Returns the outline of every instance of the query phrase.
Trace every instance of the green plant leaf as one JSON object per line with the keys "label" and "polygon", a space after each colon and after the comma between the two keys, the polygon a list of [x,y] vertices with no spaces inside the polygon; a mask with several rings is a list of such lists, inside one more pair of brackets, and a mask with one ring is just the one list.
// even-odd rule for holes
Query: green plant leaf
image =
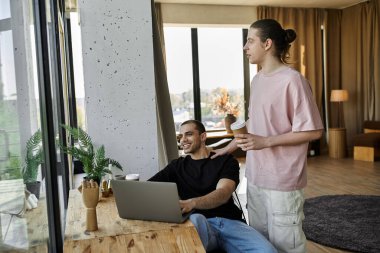
{"label": "green plant leaf", "polygon": [[107,159],[109,164],[111,164],[115,167],[121,170],[122,170],[122,167],[118,161],[117,163],[117,161],[110,158],[105,158]]}
{"label": "green plant leaf", "polygon": [[29,183],[37,181],[38,169],[40,164],[43,163],[42,139],[41,129],[38,129],[28,140],[26,143],[26,153],[24,161],[24,164],[22,168],[22,175],[25,183]]}
{"label": "green plant leaf", "polygon": [[96,167],[104,165],[105,155],[105,149],[103,144],[102,146],[95,151],[94,167]]}
{"label": "green plant leaf", "polygon": [[78,142],[73,146],[69,146],[65,147],[64,145],[60,144],[61,149],[66,153],[71,155],[83,163],[83,168],[88,178],[96,179],[100,179],[106,174],[111,172],[108,168],[108,164],[112,163],[111,164],[120,169],[122,169],[121,165],[116,161],[112,159],[105,157],[105,148],[103,144],[99,148],[95,149],[94,148],[92,141],[90,137],[85,131],[80,128],[73,128],[66,125],[61,126],[66,129],[69,136]]}

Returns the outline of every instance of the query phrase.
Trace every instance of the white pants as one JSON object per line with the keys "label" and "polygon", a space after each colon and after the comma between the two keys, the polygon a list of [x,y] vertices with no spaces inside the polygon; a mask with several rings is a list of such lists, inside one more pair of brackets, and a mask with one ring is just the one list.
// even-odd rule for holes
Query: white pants
{"label": "white pants", "polygon": [[306,253],[306,238],[302,229],[302,222],[304,218],[303,208],[304,200],[303,190],[298,190],[287,192],[264,189],[248,183],[247,190],[248,213],[250,226],[251,226],[264,235],[275,247],[279,253]]}

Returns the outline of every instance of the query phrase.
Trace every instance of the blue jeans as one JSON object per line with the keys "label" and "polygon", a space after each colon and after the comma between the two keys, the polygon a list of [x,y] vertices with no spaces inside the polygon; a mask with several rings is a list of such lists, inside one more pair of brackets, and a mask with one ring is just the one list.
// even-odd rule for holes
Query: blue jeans
{"label": "blue jeans", "polygon": [[253,228],[240,221],[217,217],[207,219],[204,215],[198,214],[192,214],[189,218],[196,228],[206,252],[217,249],[222,249],[228,253],[241,252],[273,253],[277,253],[276,249],[271,244],[267,239]]}

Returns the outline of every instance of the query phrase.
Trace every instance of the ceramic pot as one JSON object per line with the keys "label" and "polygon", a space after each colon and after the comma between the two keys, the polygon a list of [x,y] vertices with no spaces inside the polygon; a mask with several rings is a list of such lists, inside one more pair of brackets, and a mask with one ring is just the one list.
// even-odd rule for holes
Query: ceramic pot
{"label": "ceramic pot", "polygon": [[231,127],[230,127],[232,123],[233,123],[237,120],[236,117],[232,114],[227,114],[225,118],[224,117],[225,125],[225,126],[227,133],[232,133]]}
{"label": "ceramic pot", "polygon": [[39,181],[35,181],[37,182],[26,183],[25,186],[26,184],[26,189],[31,193],[35,195],[38,200],[40,196],[40,192],[41,182]]}

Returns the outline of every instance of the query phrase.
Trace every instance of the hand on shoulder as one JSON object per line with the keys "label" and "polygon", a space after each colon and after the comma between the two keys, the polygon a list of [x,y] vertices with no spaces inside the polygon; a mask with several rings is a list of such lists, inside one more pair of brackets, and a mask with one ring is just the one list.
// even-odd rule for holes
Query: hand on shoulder
{"label": "hand on shoulder", "polygon": [[211,153],[213,153],[211,157],[211,159],[213,159],[219,156],[220,156],[224,155],[229,154],[227,150],[228,149],[222,148],[220,149],[216,149],[211,151]]}

